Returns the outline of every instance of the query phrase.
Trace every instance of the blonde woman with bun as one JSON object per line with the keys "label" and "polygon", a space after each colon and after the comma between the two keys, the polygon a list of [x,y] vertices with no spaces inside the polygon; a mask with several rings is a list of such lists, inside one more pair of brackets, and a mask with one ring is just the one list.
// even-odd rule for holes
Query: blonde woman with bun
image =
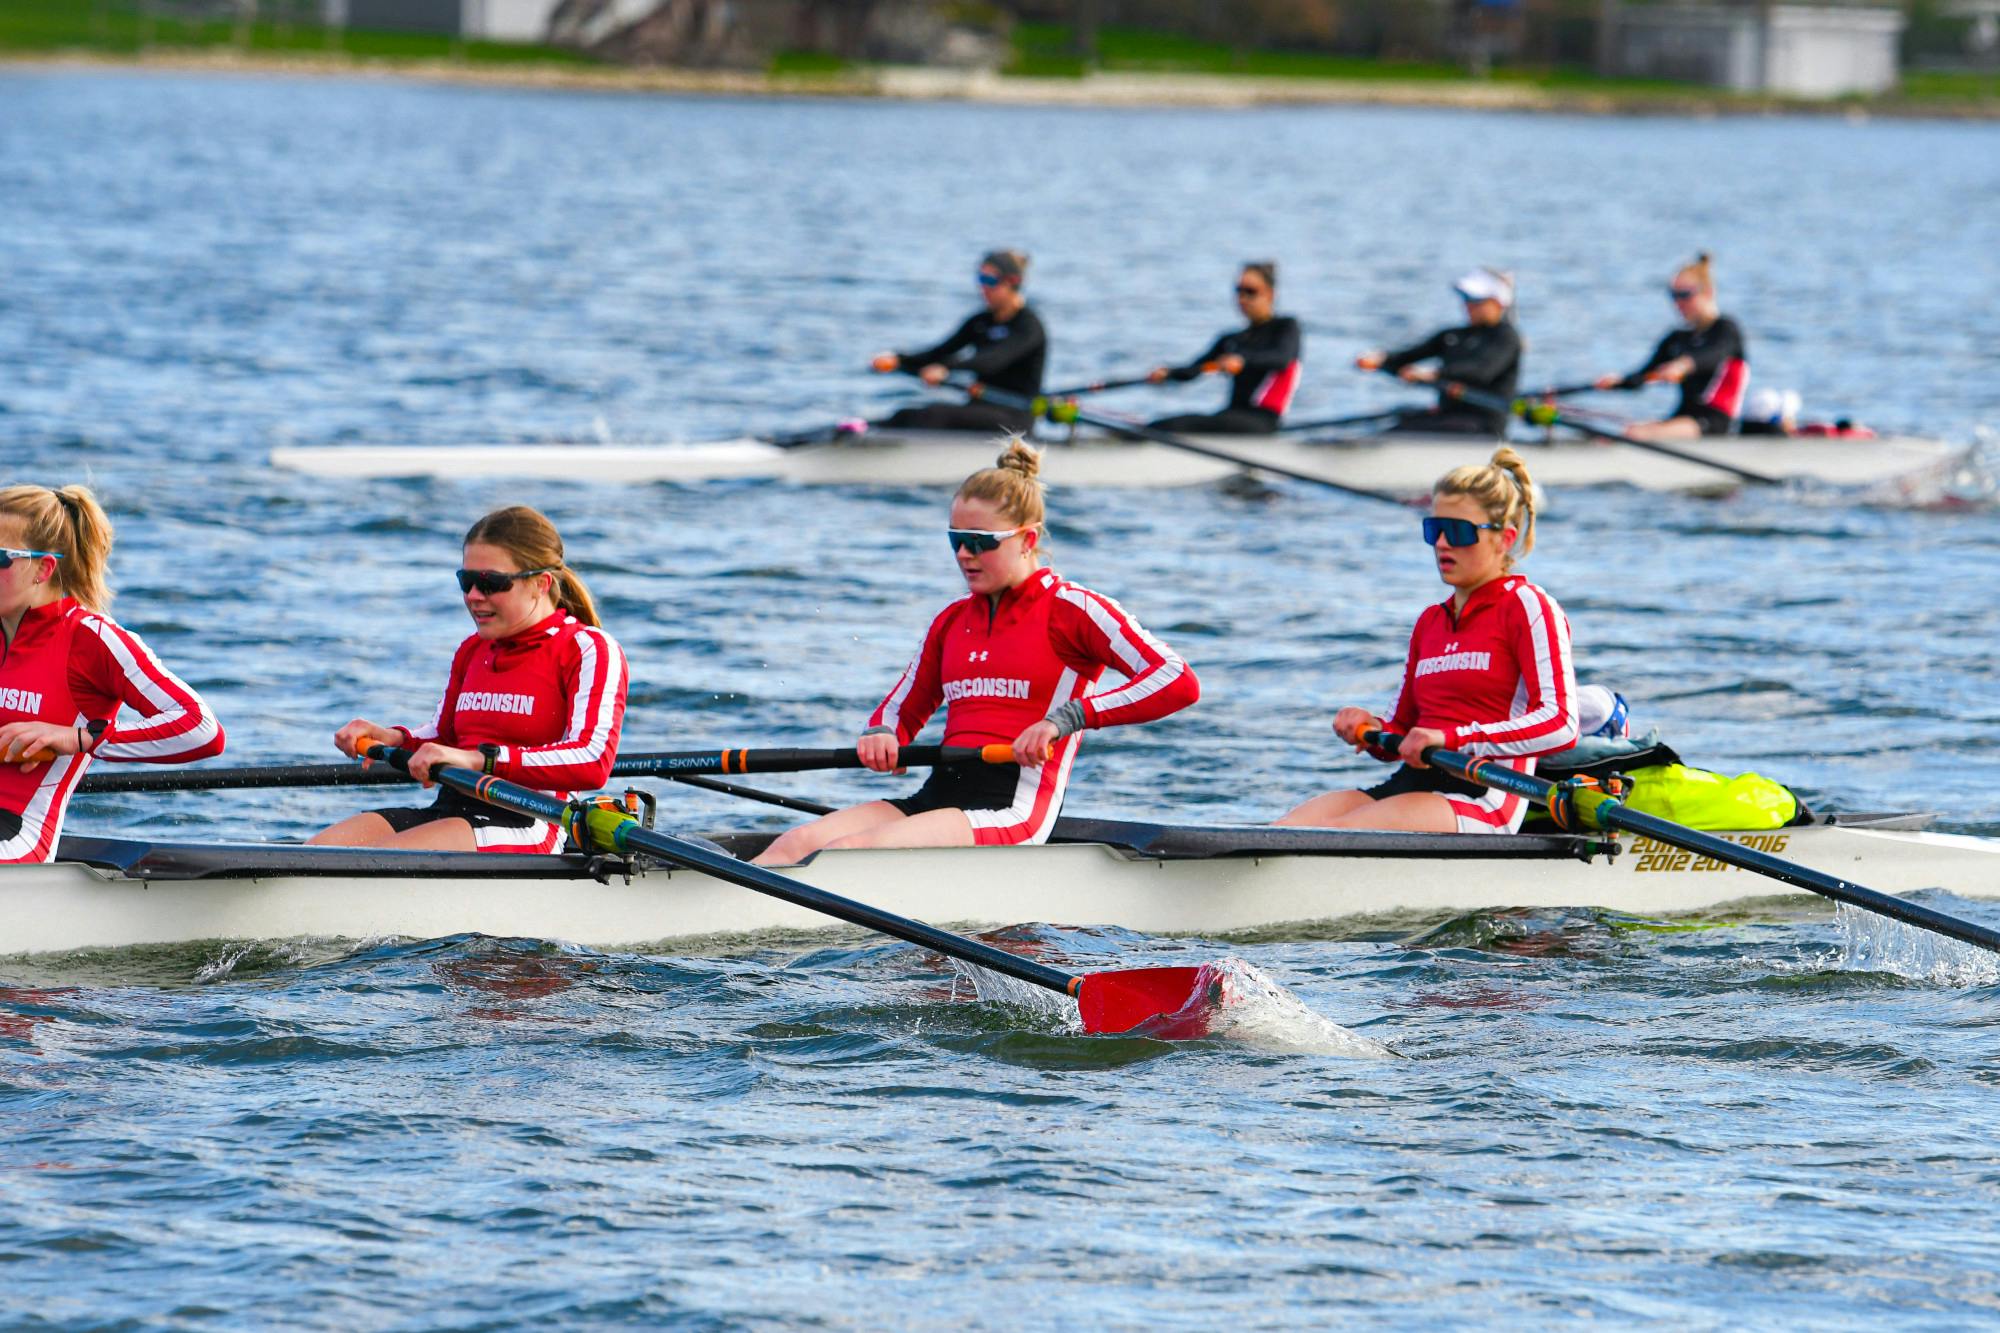
{"label": "blonde woman with bun", "polygon": [[[594,601],[578,574],[567,565],[562,539],[548,518],[528,506],[513,506],[488,513],[466,532],[457,580],[475,630],[458,646],[437,713],[424,727],[384,726],[358,717],[335,732],[334,747],[351,757],[370,742],[413,750],[409,773],[423,782],[434,764],[473,769],[561,797],[603,786],[614,764],[627,698],[627,668],[619,644],[601,629]],[[548,853],[560,850],[561,832],[553,825],[495,807],[447,787],[429,807],[377,809],[351,816],[309,839],[315,844],[514,853]]]}
{"label": "blonde woman with bun", "polygon": [[225,742],[222,727],[199,696],[157,660],[141,639],[109,618],[108,560],[113,538],[112,525],[89,488],[18,485],[0,489],[0,864],[53,860],[68,801],[92,760],[157,763],[189,762],[221,754]]}
{"label": "blonde woman with bun", "polygon": [[[1515,571],[1515,562],[1534,547],[1535,494],[1527,468],[1516,451],[1502,446],[1487,465],[1457,467],[1438,481],[1423,532],[1443,581],[1453,594],[1422,612],[1411,638],[1400,697],[1387,722],[1363,707],[1343,707],[1332,722],[1338,738],[1384,762],[1403,763],[1386,781],[1364,790],[1333,791],[1311,798],[1277,821],[1289,825],[1469,833],[1518,832],[1528,803],[1425,765],[1421,754],[1434,746],[1497,759],[1508,767],[1531,773],[1538,757],[1573,747],[1580,733],[1567,618],[1551,596]],[[1395,752],[1368,744],[1364,735],[1374,729],[1404,736]]]}
{"label": "blonde woman with bun", "polygon": [[[1017,439],[1008,443],[996,466],[976,472],[961,485],[952,501],[947,537],[968,592],[934,617],[918,654],[871,716],[855,748],[866,768],[894,772],[901,747],[912,742],[941,703],[946,707],[943,743],[951,747],[1011,744],[1016,763],[938,766],[915,794],[846,808],[784,833],[757,859],[764,864],[792,864],[823,848],[1001,845],[1044,842],[1059,812],[1082,730],[1155,721],[1196,702],[1200,686],[1190,666],[1111,599],[1063,579],[1044,565],[1045,509],[1038,453]],[[1125,679],[1114,689],[1092,690],[1108,669]]]}
{"label": "blonde woman with bun", "polygon": [[1730,434],[1736,429],[1746,401],[1750,374],[1743,332],[1734,320],[1720,311],[1710,256],[1706,252],[1674,274],[1668,292],[1684,324],[1666,335],[1643,366],[1627,375],[1608,374],[1595,381],[1598,389],[1636,389],[1655,382],[1675,385],[1680,399],[1668,419],[1636,423],[1625,432],[1634,439],[1660,442],[1693,440],[1705,436]]}

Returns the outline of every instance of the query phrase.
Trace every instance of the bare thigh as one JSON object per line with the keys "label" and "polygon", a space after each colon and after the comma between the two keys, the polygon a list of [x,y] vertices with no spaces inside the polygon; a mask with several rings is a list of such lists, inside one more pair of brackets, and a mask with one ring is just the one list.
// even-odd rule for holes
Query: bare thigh
{"label": "bare thigh", "polygon": [[899,822],[908,818],[900,810],[886,801],[874,801],[836,811],[782,833],[754,862],[769,865],[793,865],[834,842],[884,823]]}
{"label": "bare thigh", "polygon": [[1324,827],[1396,831],[1457,832],[1457,816],[1445,797],[1432,792],[1414,792],[1373,800],[1325,821]]}
{"label": "bare thigh", "polygon": [[975,845],[975,835],[968,818],[961,809],[946,808],[925,812],[876,825],[829,844],[832,849],[872,848],[952,847]]}
{"label": "bare thigh", "polygon": [[1324,793],[1309,799],[1273,822],[1281,826],[1327,826],[1329,822],[1360,808],[1374,803],[1373,799],[1361,790],[1345,790]]}
{"label": "bare thigh", "polygon": [[367,812],[352,816],[308,839],[308,844],[418,850],[476,851],[477,847],[471,825],[462,818],[448,818],[431,821],[398,833],[378,813]]}
{"label": "bare thigh", "polygon": [[1701,425],[1695,418],[1682,416],[1661,421],[1637,423],[1628,429],[1633,438],[1651,441],[1693,441],[1702,438]]}

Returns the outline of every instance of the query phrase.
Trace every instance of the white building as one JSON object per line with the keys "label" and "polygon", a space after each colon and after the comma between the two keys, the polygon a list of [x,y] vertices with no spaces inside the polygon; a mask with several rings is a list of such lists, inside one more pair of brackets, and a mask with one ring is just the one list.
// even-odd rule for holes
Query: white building
{"label": "white building", "polygon": [[1766,92],[1805,97],[1835,97],[1851,93],[1878,93],[1894,89],[1898,80],[1898,43],[1906,20],[1900,9],[1857,5],[1748,4],[1663,4],[1617,6],[1609,43],[1615,72],[1629,76],[1676,79],[1712,84],[1743,92]]}

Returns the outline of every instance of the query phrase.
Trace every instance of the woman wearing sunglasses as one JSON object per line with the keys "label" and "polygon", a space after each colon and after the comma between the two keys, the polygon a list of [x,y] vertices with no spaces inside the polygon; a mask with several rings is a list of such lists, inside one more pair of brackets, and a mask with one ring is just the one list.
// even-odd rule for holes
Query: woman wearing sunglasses
{"label": "woman wearing sunglasses", "polygon": [[[1511,274],[1481,267],[1460,278],[1453,288],[1465,306],[1466,324],[1440,331],[1425,341],[1395,352],[1369,352],[1355,359],[1359,370],[1392,372],[1408,382],[1440,385],[1438,406],[1426,411],[1404,413],[1390,430],[1394,432],[1462,433],[1504,437],[1508,423],[1507,413],[1465,403],[1453,395],[1451,386],[1462,386],[1510,400],[1515,396],[1523,345],[1511,316],[1516,294]],[[1435,360],[1435,368],[1418,364]]]}
{"label": "woman wearing sunglasses", "polygon": [[[1384,762],[1403,761],[1389,779],[1368,789],[1335,791],[1313,797],[1280,819],[1279,824],[1464,833],[1517,832],[1528,808],[1523,798],[1500,793],[1423,764],[1422,751],[1441,746],[1532,773],[1537,757],[1574,746],[1579,727],[1568,623],[1554,599],[1512,569],[1534,546],[1535,496],[1526,467],[1512,448],[1501,447],[1489,465],[1464,466],[1447,473],[1434,488],[1431,516],[1422,520],[1422,533],[1452,597],[1423,611],[1411,638],[1400,697],[1388,722],[1361,707],[1342,707],[1332,723],[1340,739]],[[1399,751],[1369,747],[1363,734],[1375,728],[1404,736]]]}
{"label": "woman wearing sunglasses", "polygon": [[[1044,842],[1057,818],[1082,729],[1149,722],[1187,707],[1199,697],[1199,683],[1189,666],[1113,601],[1043,568],[1044,501],[1037,453],[1016,439],[995,466],[975,473],[962,484],[952,503],[947,537],[969,593],[935,616],[917,656],[873,714],[856,747],[863,764],[879,772],[895,771],[900,748],[914,740],[941,702],[946,708],[944,745],[1011,744],[1016,763],[938,766],[914,795],[842,809],[781,835],[757,860],[769,864],[793,864],[821,848],[999,845]],[[1091,691],[1107,669],[1126,678],[1117,689]]]}
{"label": "woman wearing sunglasses", "polygon": [[[877,372],[912,372],[929,385],[941,385],[955,372],[968,372],[976,382],[1029,400],[1041,394],[1048,342],[1042,323],[1022,294],[1029,258],[1017,250],[997,250],[982,257],[975,276],[985,306],[939,344],[917,352],[881,354],[872,363]],[[976,401],[963,403],[931,403],[902,409],[877,425],[900,429],[965,430],[1027,432],[1034,423],[1028,412]]]}
{"label": "woman wearing sunglasses", "polygon": [[[198,695],[158,661],[141,640],[105,614],[111,598],[106,579],[113,527],[89,489],[78,484],[55,491],[35,484],[0,488],[0,863],[52,861],[69,798],[92,760],[157,763],[187,762],[218,755],[224,748],[223,729]],[[135,715],[121,722],[121,708]]]}
{"label": "woman wearing sunglasses", "polygon": [[1636,389],[1652,383],[1672,384],[1679,388],[1679,401],[1668,419],[1633,424],[1626,433],[1636,439],[1656,441],[1694,440],[1703,436],[1730,434],[1735,429],[1747,396],[1749,373],[1744,337],[1736,322],[1719,311],[1709,254],[1704,253],[1674,275],[1668,293],[1684,323],[1663,338],[1645,364],[1629,375],[1605,375],[1595,382],[1599,389]]}
{"label": "woman wearing sunglasses", "polygon": [[1276,431],[1297,390],[1301,374],[1301,332],[1295,318],[1275,314],[1275,262],[1257,261],[1242,265],[1235,292],[1239,309],[1248,322],[1245,328],[1222,335],[1197,360],[1180,367],[1159,367],[1150,374],[1153,383],[1190,381],[1206,373],[1217,372],[1233,376],[1229,404],[1217,413],[1173,416],[1151,422],[1154,429],[1217,434],[1268,434]]}
{"label": "woman wearing sunglasses", "polygon": [[[352,758],[364,741],[412,749],[411,775],[423,781],[434,764],[469,768],[563,797],[600,787],[610,777],[626,704],[628,674],[621,648],[601,627],[590,592],[565,561],[563,543],[552,522],[531,507],[515,506],[491,512],[466,532],[457,580],[475,629],[454,655],[440,705],[431,723],[414,729],[354,719],[334,734],[335,747]],[[558,851],[562,835],[553,825],[504,811],[446,787],[429,807],[377,809],[352,816],[310,838],[312,843],[413,849],[534,853]]]}

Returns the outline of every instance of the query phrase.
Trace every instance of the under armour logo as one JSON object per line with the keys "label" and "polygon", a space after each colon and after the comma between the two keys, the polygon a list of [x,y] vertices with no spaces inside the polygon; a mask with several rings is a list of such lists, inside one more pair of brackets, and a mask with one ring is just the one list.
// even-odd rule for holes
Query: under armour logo
{"label": "under armour logo", "polygon": [[1448,653],[1457,651],[1459,646],[1456,640],[1448,642],[1445,646],[1444,651]]}
{"label": "under armour logo", "polygon": [[968,662],[978,662],[985,661],[988,656],[988,652],[984,650],[973,650],[968,653]]}

